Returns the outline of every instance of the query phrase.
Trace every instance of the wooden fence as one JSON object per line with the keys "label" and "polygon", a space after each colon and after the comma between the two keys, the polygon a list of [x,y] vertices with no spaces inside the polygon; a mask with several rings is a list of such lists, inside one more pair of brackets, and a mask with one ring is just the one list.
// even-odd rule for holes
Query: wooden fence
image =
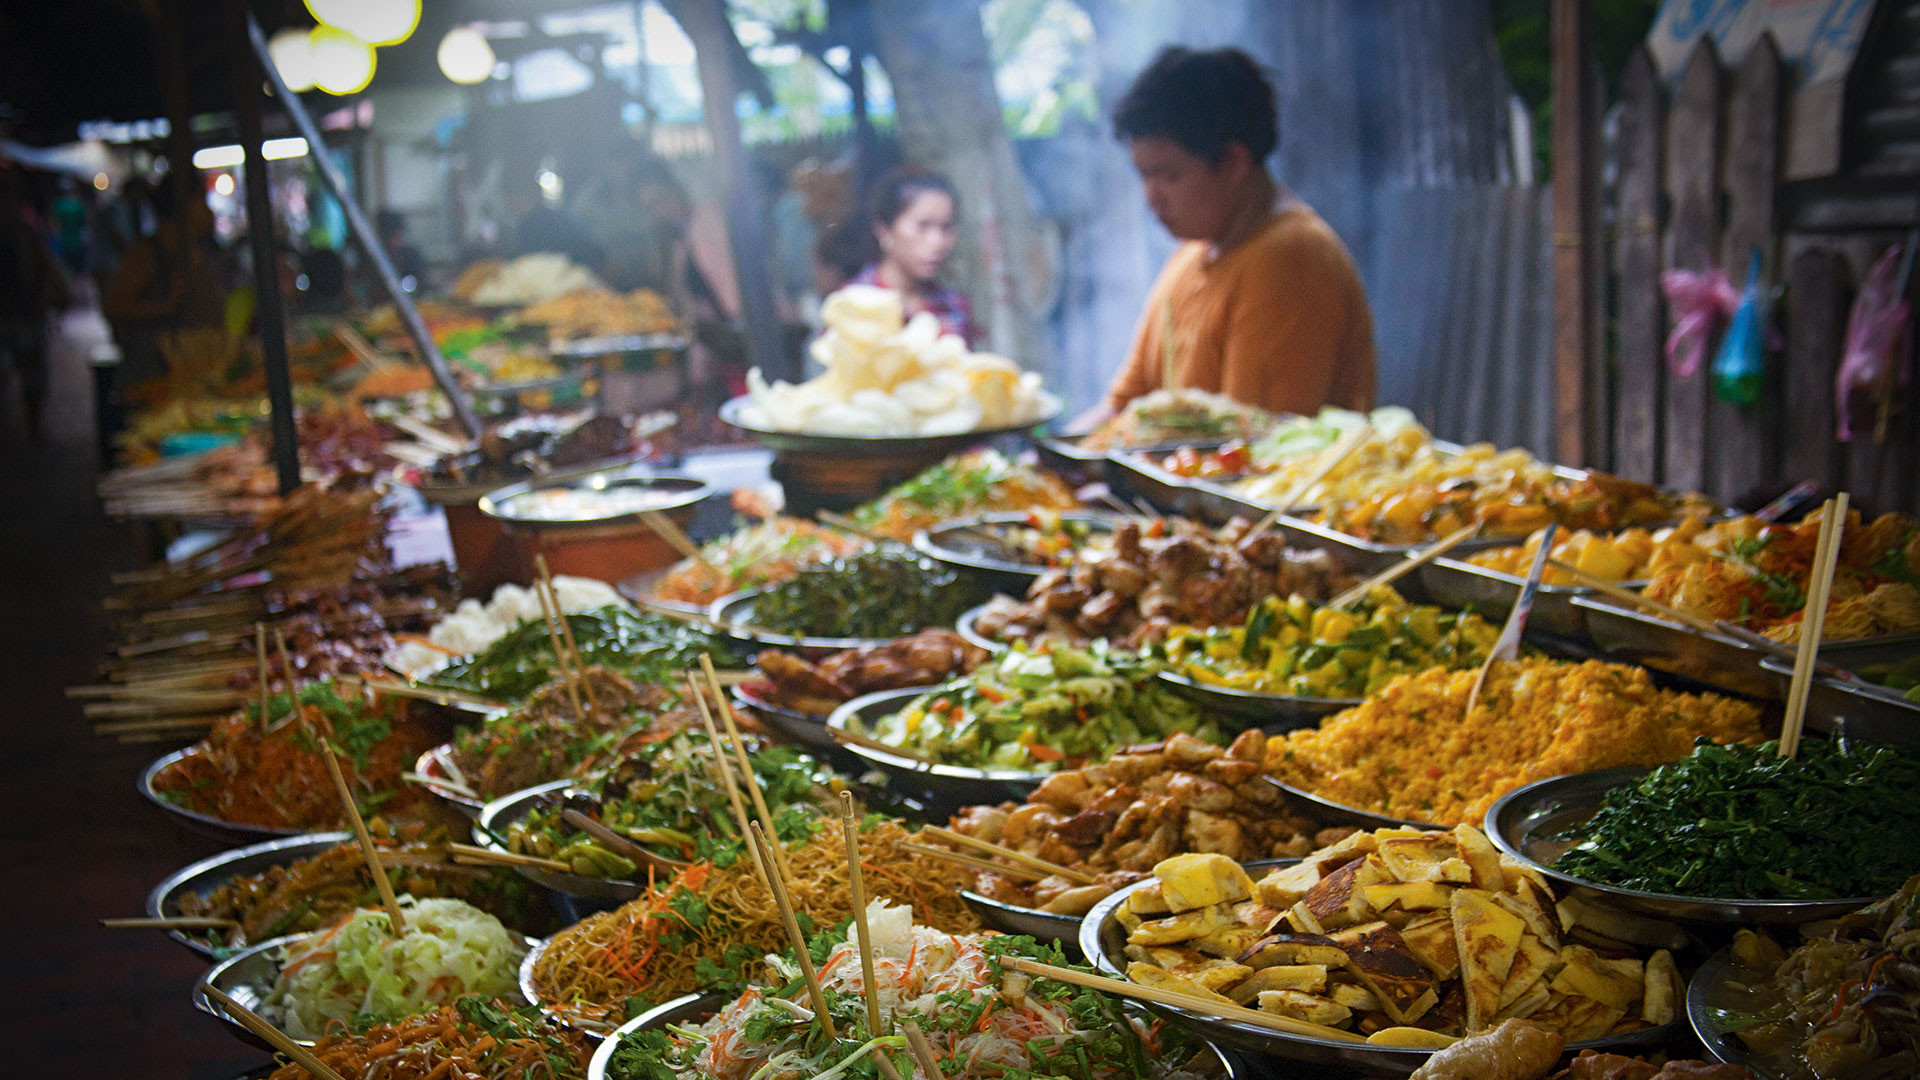
{"label": "wooden fence", "polygon": [[[1623,75],[1616,151],[1617,187],[1612,244],[1616,333],[1611,387],[1589,388],[1590,407],[1609,410],[1610,452],[1601,463],[1626,476],[1737,500],[1758,490],[1808,480],[1854,492],[1856,501],[1874,509],[1920,509],[1915,470],[1920,444],[1912,407],[1896,415],[1879,442],[1871,432],[1844,444],[1836,441],[1833,384],[1844,343],[1850,288],[1893,235],[1783,232],[1778,219],[1784,65],[1770,35],[1756,44],[1735,70],[1726,69],[1708,40],[1697,45],[1670,95],[1643,49],[1635,54]],[[1785,286],[1775,322],[1784,330],[1785,350],[1770,355],[1767,385],[1757,405],[1743,407],[1717,399],[1711,388],[1711,356],[1687,378],[1671,372],[1662,351],[1672,317],[1662,296],[1660,276],[1667,269],[1702,271],[1717,265],[1739,288],[1755,249],[1763,253],[1765,280]]]}

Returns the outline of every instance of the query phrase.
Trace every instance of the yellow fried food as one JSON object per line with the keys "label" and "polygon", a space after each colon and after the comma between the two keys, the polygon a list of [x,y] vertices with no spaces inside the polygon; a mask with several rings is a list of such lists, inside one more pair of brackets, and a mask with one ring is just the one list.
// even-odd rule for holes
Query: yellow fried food
{"label": "yellow fried food", "polygon": [[[1672,527],[1651,530],[1637,527],[1610,534],[1583,529],[1570,532],[1561,531],[1550,556],[1591,576],[1615,583],[1647,579],[1653,573],[1656,559],[1667,565],[1682,564],[1706,558],[1706,551],[1693,543],[1706,527],[1701,516],[1695,515]],[[1539,529],[1520,545],[1494,548],[1471,555],[1466,561],[1477,566],[1517,576],[1527,574],[1545,531]],[[1567,572],[1549,565],[1541,576],[1544,584],[1566,585],[1575,583]]]}
{"label": "yellow fried food", "polygon": [[1592,661],[1577,663],[1535,658],[1496,664],[1471,715],[1462,715],[1476,672],[1435,669],[1398,679],[1363,704],[1328,718],[1318,726],[1269,738],[1266,771],[1282,781],[1349,806],[1406,819],[1445,825],[1480,822],[1491,804],[1508,791],[1540,778],[1627,765],[1657,765],[1682,758],[1699,735],[1717,742],[1760,742],[1764,735],[1757,706],[1712,694],[1688,694],[1657,689],[1644,669]]}

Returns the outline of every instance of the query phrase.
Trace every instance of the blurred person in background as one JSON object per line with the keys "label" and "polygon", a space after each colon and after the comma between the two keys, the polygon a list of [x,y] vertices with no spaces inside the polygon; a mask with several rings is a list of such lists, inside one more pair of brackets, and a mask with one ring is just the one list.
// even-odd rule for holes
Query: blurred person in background
{"label": "blurred person in background", "polygon": [[1077,430],[1091,429],[1135,398],[1167,386],[1216,392],[1264,409],[1312,415],[1325,405],[1370,409],[1375,393],[1375,356],[1371,315],[1365,291],[1346,247],[1322,219],[1271,176],[1264,162],[1279,142],[1274,89],[1251,57],[1237,49],[1192,50],[1176,46],[1164,49],[1138,77],[1114,109],[1115,132],[1127,145],[1154,215],[1182,244],[1165,264],[1149,295],[1127,359],[1102,402],[1070,425]]}
{"label": "blurred person in background", "polygon": [[950,181],[937,174],[902,166],[881,178],[870,195],[866,218],[868,263],[851,281],[900,291],[907,318],[926,311],[938,318],[942,331],[960,336],[972,347],[976,337],[969,301],[962,293],[941,284],[938,279],[957,242],[958,203]]}
{"label": "blurred person in background", "polygon": [[512,221],[510,255],[517,256],[546,252],[563,255],[577,265],[590,269],[600,266],[606,252],[572,213],[560,206],[550,204],[538,184],[529,179],[518,183],[508,182],[505,194],[507,215]]}
{"label": "blurred person in background", "polygon": [[693,200],[670,166],[658,158],[644,158],[633,171],[634,190],[639,203],[669,239],[666,292],[675,312],[688,322],[719,321],[737,325],[742,315],[740,292],[724,215],[718,203]]}
{"label": "blurred person in background", "polygon": [[88,269],[92,232],[90,220],[92,213],[89,201],[72,178],[63,178],[51,206],[51,221],[56,250],[69,275],[77,279]]}
{"label": "blurred person in background", "polygon": [[27,435],[37,441],[41,432],[41,415],[48,389],[48,316],[66,306],[69,296],[66,281],[44,237],[29,220],[30,198],[25,177],[16,170],[0,167],[0,348],[17,377]]}
{"label": "blurred person in background", "polygon": [[376,228],[381,244],[393,265],[396,275],[404,289],[410,293],[416,293],[426,283],[427,265],[424,254],[409,240],[405,216],[391,210],[380,210],[376,216]]}
{"label": "blurred person in background", "polygon": [[[203,198],[190,197],[183,208],[174,206],[177,185],[169,181],[153,188],[151,199],[156,218],[152,233],[133,244],[109,280],[100,306],[123,356],[119,371],[122,387],[167,375],[167,365],[160,347],[161,335],[172,331],[225,327],[225,298],[217,280],[217,252],[213,243],[214,217]],[[175,216],[176,209],[184,218],[184,231]]]}

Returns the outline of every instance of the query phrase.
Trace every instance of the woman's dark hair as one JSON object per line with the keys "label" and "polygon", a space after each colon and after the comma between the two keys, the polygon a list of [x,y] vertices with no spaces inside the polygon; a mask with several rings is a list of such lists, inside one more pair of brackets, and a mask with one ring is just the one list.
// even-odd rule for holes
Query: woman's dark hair
{"label": "woman's dark hair", "polygon": [[1115,132],[1124,141],[1148,136],[1168,139],[1215,167],[1223,160],[1228,144],[1238,143],[1245,147],[1255,163],[1261,162],[1277,147],[1278,119],[1274,89],[1253,58],[1239,49],[1194,50],[1171,45],[1161,51],[1133,82],[1114,109]]}
{"label": "woman's dark hair", "polygon": [[859,233],[863,240],[866,265],[878,261],[881,255],[878,240],[873,235],[874,228],[891,227],[920,195],[930,192],[944,193],[953,201],[957,217],[958,197],[950,181],[942,175],[910,166],[902,166],[889,171],[878,180],[868,194],[866,215]]}

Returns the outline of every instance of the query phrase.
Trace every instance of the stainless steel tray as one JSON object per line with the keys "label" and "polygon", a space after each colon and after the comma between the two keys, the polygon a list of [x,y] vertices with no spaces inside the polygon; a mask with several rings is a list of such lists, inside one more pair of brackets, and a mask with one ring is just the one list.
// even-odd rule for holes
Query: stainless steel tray
{"label": "stainless steel tray", "polygon": [[1760,661],[1768,654],[1756,647],[1727,636],[1699,633],[1681,625],[1595,597],[1573,597],[1571,603],[1584,614],[1589,636],[1609,659],[1641,664],[1690,679],[1716,688],[1763,699],[1778,697],[1775,679],[1761,668]]}
{"label": "stainless steel tray", "polygon": [[[1430,1049],[1397,1047],[1284,1034],[1238,1022],[1204,1017],[1174,1006],[1150,1006],[1151,1010],[1172,1020],[1202,1039],[1228,1047],[1244,1050],[1273,1059],[1353,1070],[1366,1074],[1405,1076],[1420,1068],[1433,1053]],[[1126,932],[1114,915],[1134,890],[1154,882],[1154,878],[1117,890],[1094,907],[1082,922],[1079,942],[1088,962],[1102,974],[1123,979],[1127,963],[1124,953]],[[1573,1052],[1589,1048],[1606,1052],[1626,1052],[1665,1046],[1678,1031],[1678,1018],[1672,1023],[1622,1035],[1569,1044],[1566,1050]],[[1266,870],[1291,864],[1299,860],[1273,860],[1245,864],[1249,874],[1258,879]],[[1327,1075],[1317,1072],[1302,1075]]]}
{"label": "stainless steel tray", "polygon": [[1063,408],[1057,398],[1040,415],[1026,422],[948,435],[926,436],[862,436],[811,434],[755,427],[741,421],[740,412],[750,399],[742,395],[720,405],[719,416],[722,421],[751,435],[763,445],[774,450],[836,455],[853,458],[888,458],[906,456],[926,456],[943,457],[999,436],[1030,432],[1054,420]]}
{"label": "stainless steel tray", "polygon": [[1713,954],[1696,972],[1687,987],[1685,1006],[1690,1026],[1710,1057],[1717,1062],[1745,1067],[1764,1080],[1772,1080],[1777,1074],[1758,1068],[1734,1033],[1721,1026],[1717,1008],[1712,1003],[1714,992],[1734,971],[1731,946]]}
{"label": "stainless steel tray", "polygon": [[1875,897],[1819,901],[1701,898],[1647,892],[1587,881],[1553,869],[1551,864],[1570,844],[1545,838],[1582,824],[1598,810],[1608,790],[1642,779],[1651,769],[1639,765],[1550,778],[1531,783],[1506,794],[1489,809],[1484,830],[1499,850],[1577,893],[1594,896],[1614,906],[1680,922],[1695,924],[1794,925],[1845,914],[1874,902]]}
{"label": "stainless steel tray", "polygon": [[166,798],[155,788],[154,783],[159,775],[174,764],[199,751],[197,744],[165,755],[152,762],[138,778],[138,789],[147,800],[174,817],[176,821],[189,831],[225,843],[245,843],[271,838],[280,838],[304,835],[309,829],[253,825],[233,822],[177,805]]}
{"label": "stainless steel tray", "polygon": [[1394,828],[1443,829],[1440,825],[1397,818],[1345,805],[1283,782],[1266,774],[1261,775],[1291,798],[1300,802],[1302,812],[1315,821],[1328,826],[1352,826],[1364,829]]}
{"label": "stainless steel tray", "polygon": [[[1842,738],[1920,745],[1920,704],[1907,700],[1900,691],[1870,683],[1857,684],[1816,674],[1810,688],[1806,726],[1811,729],[1832,733]],[[1819,659],[1847,670],[1909,659],[1920,654],[1920,635],[1900,635],[1883,638],[1822,645]],[[1784,658],[1768,656],[1762,660],[1762,668],[1775,678],[1779,695],[1784,698],[1791,683],[1792,663]]]}
{"label": "stainless steel tray", "polygon": [[[559,480],[543,479],[524,481],[493,490],[479,498],[478,509],[490,518],[524,528],[546,530],[589,529],[637,519],[645,512],[670,513],[685,510],[714,493],[708,485],[694,477],[665,474],[636,475],[622,469]],[[573,488],[661,488],[675,493],[673,501],[645,510],[631,510],[599,516],[573,519],[554,519],[518,516],[509,509],[514,499],[535,491]]]}
{"label": "stainless steel tray", "polygon": [[[267,841],[223,852],[183,867],[158,883],[149,894],[146,903],[146,915],[157,918],[180,915],[180,897],[188,894],[205,895],[237,878],[259,874],[275,866],[284,866],[353,840],[352,834],[345,832],[323,832]],[[199,956],[217,960],[219,953],[206,937],[179,930],[168,930],[168,936]]]}
{"label": "stainless steel tray", "polygon": [[1057,943],[1072,959],[1079,954],[1078,935],[1081,917],[1051,913],[999,901],[972,890],[962,890],[961,897],[988,928],[1006,933],[1030,936],[1043,943]]}
{"label": "stainless steel tray", "polygon": [[[1051,774],[999,769],[980,769],[941,764],[927,764],[908,757],[850,744],[845,749],[888,775],[889,785],[897,794],[924,797],[930,811],[945,814],[968,805],[997,803],[1005,800],[1022,801]],[[853,699],[837,709],[828,720],[828,728],[845,731],[856,719],[863,727],[898,710],[931,688],[926,687],[876,692]]]}
{"label": "stainless steel tray", "polygon": [[758,647],[796,650],[811,658],[851,648],[883,644],[893,638],[871,639],[792,635],[739,629],[752,624],[755,600],[762,590],[746,590],[721,597],[710,606],[709,613],[719,632],[734,640]]}
{"label": "stainless steel tray", "polygon": [[[1507,617],[1524,584],[1524,578],[1442,555],[1420,568],[1418,576],[1429,598],[1443,605],[1459,608],[1471,608],[1490,620],[1499,621]],[[1581,641],[1590,637],[1585,609],[1574,606],[1574,598],[1595,595],[1595,590],[1583,585],[1541,584],[1528,618],[1527,630]],[[1643,588],[1645,581],[1622,582],[1623,587]]]}

